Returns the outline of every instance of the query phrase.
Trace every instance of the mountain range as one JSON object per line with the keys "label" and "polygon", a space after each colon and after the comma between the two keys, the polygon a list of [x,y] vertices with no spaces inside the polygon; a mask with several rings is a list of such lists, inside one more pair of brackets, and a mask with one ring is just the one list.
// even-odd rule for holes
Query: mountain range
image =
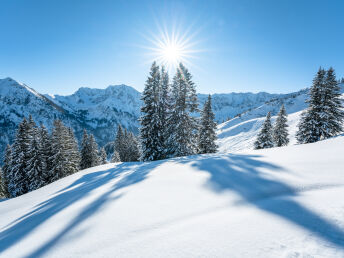
{"label": "mountain range", "polygon": [[[40,94],[32,88],[10,78],[0,79],[0,156],[7,143],[12,143],[14,138],[17,126],[23,118],[31,115],[37,124],[43,123],[49,130],[52,126],[54,119],[60,119],[68,126],[73,128],[79,141],[84,128],[94,135],[99,145],[103,146],[114,139],[116,128],[119,123],[128,130],[138,134],[141,101],[140,99],[141,93],[132,87],[124,85],[109,86],[105,89],[94,89],[83,87],[77,90],[74,94],[66,96],[56,95]],[[229,124],[244,119],[266,116],[266,107],[276,113],[282,103],[286,103],[288,112],[295,112],[305,108],[304,101],[308,90],[304,89],[290,94],[272,94],[264,92],[254,93],[238,93],[212,94],[212,106],[217,122],[221,123],[230,120]],[[207,94],[198,94],[200,109],[207,98]]]}

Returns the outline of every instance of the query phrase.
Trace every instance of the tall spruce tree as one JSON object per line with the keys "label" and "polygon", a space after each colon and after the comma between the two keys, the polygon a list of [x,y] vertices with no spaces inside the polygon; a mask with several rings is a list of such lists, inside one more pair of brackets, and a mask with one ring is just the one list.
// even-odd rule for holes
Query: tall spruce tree
{"label": "tall spruce tree", "polygon": [[214,153],[216,152],[218,147],[215,142],[217,138],[216,133],[216,122],[214,121],[215,117],[215,116],[212,110],[211,103],[211,94],[210,96],[209,94],[208,99],[205,103],[203,108],[200,127],[199,132],[199,145],[198,149],[200,154],[209,153]]}
{"label": "tall spruce tree", "polygon": [[161,137],[161,124],[159,114],[160,109],[159,105],[160,87],[160,75],[159,66],[154,62],[152,63],[150,74],[145,85],[141,100],[143,101],[143,106],[141,107],[140,130],[140,135],[142,147],[142,160],[146,161],[157,160],[161,159],[164,155],[163,150],[163,145]]}
{"label": "tall spruce tree", "polygon": [[46,165],[43,154],[40,136],[38,133],[38,129],[34,127],[34,132],[32,140],[30,146],[30,157],[28,165],[26,171],[27,169],[27,175],[29,178],[29,187],[30,191],[36,190],[37,189],[44,185],[45,185],[45,183],[43,179],[43,175],[46,171]]}
{"label": "tall spruce tree", "polygon": [[11,167],[12,165],[11,174],[12,178],[9,185],[9,191],[11,196],[14,197],[27,193],[29,190],[29,178],[27,174],[27,169],[30,158],[30,147],[32,134],[31,132],[32,128],[28,121],[24,118],[22,122],[19,124],[14,143],[13,142],[12,157]]}
{"label": "tall spruce tree", "polygon": [[51,165],[49,162],[49,157],[52,155],[51,138],[47,130],[44,125],[41,124],[39,129],[38,130],[40,135],[41,155],[41,159],[45,168],[43,168],[41,176],[40,184],[39,188],[49,183],[52,176],[49,172],[51,171]]}
{"label": "tall spruce tree", "polygon": [[161,148],[162,150],[160,154],[160,158],[163,159],[168,157],[169,155],[168,150],[169,126],[168,121],[170,117],[171,113],[172,104],[171,103],[171,93],[168,73],[167,72],[164,66],[162,66],[161,71],[161,75],[159,101],[159,108],[160,136]]}
{"label": "tall spruce tree", "polygon": [[118,152],[116,151],[114,151],[111,161],[112,163],[116,163],[121,162],[120,156]]}
{"label": "tall spruce tree", "polygon": [[317,74],[313,80],[313,84],[309,92],[309,98],[307,102],[309,105],[306,111],[302,113],[297,134],[297,139],[299,143],[310,143],[331,137],[342,131],[342,124],[344,116],[342,109],[341,111],[342,105],[340,98],[339,87],[335,77],[334,71],[331,67],[327,72],[324,69],[320,68],[317,73]]}
{"label": "tall spruce tree", "polygon": [[98,166],[100,164],[99,153],[98,148],[99,148],[97,143],[96,142],[94,137],[93,134],[90,134],[89,139],[89,147],[90,167]]}
{"label": "tall spruce tree", "polygon": [[50,173],[51,177],[49,183],[55,181],[64,177],[72,174],[78,171],[80,162],[80,155],[77,147],[77,143],[73,134],[71,130],[64,126],[61,120],[54,120],[54,127],[52,133],[52,156],[48,159],[51,165],[51,169]]}
{"label": "tall spruce tree", "polygon": [[5,198],[5,194],[6,196],[5,191],[4,176],[2,168],[0,166],[0,198]]}
{"label": "tall spruce tree", "polygon": [[115,147],[115,151],[119,154],[121,161],[124,161],[126,153],[125,154],[126,143],[125,136],[122,128],[121,125],[118,125],[115,140],[115,144],[114,142]]}
{"label": "tall spruce tree", "polygon": [[90,154],[89,156],[90,151],[89,150],[89,138],[86,129],[84,129],[83,134],[81,146],[81,156],[80,167],[81,169],[85,169],[90,167],[90,161],[89,163],[90,157],[89,158]]}
{"label": "tall spruce tree", "polygon": [[132,132],[129,132],[127,135],[127,149],[128,157],[127,161],[133,162],[134,161],[138,161],[140,158],[140,151],[138,141],[137,139]]}
{"label": "tall spruce tree", "polygon": [[107,154],[104,147],[103,146],[100,150],[99,159],[99,163],[100,165],[109,163],[107,161]]}
{"label": "tall spruce tree", "polygon": [[198,152],[197,136],[198,122],[197,118],[193,116],[198,110],[197,96],[194,83],[192,81],[192,76],[182,64],[179,64],[176,74],[173,79],[172,88],[172,111],[168,121],[169,127],[169,135],[168,144],[170,156],[180,157],[195,154]]}
{"label": "tall spruce tree", "polygon": [[12,168],[12,149],[10,145],[9,144],[6,146],[5,153],[3,162],[2,175],[2,184],[4,195],[7,199],[8,198],[12,197],[10,193],[10,185],[13,179]]}
{"label": "tall spruce tree", "polygon": [[270,148],[274,146],[273,138],[272,135],[273,131],[272,130],[271,118],[271,114],[269,111],[264,122],[261,130],[257,137],[257,138],[254,144],[254,148],[257,149],[261,149]]}
{"label": "tall spruce tree", "polygon": [[329,137],[335,136],[343,131],[343,124],[344,118],[343,103],[341,99],[340,87],[337,81],[334,69],[331,66],[326,73],[325,83],[326,87],[326,93],[324,97],[323,96],[323,101],[327,103],[327,108],[328,114],[327,118],[328,118],[327,124],[329,133]]}
{"label": "tall spruce tree", "polygon": [[274,125],[273,132],[273,138],[275,145],[275,146],[279,147],[288,145],[289,141],[288,135],[287,114],[284,105],[282,105]]}

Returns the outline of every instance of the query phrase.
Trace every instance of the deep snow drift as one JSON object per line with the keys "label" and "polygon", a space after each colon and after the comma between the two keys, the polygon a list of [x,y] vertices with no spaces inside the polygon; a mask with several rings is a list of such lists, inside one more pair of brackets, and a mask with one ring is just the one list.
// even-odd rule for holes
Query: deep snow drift
{"label": "deep snow drift", "polygon": [[313,144],[300,145],[257,151],[195,156],[156,162],[110,164],[81,171],[45,187],[17,198],[0,202],[0,257],[7,257],[277,257],[344,257],[344,184],[343,157],[344,135],[335,138]]}

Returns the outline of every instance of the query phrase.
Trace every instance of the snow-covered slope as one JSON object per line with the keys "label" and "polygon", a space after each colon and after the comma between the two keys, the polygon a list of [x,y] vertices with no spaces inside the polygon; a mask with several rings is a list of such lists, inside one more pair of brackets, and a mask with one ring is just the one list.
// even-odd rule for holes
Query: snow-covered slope
{"label": "snow-covered slope", "polygon": [[[297,128],[302,111],[308,107],[306,102],[308,90],[306,89],[295,93],[287,94],[284,96],[273,99],[258,107],[247,111],[236,117],[228,121],[218,125],[218,131],[217,129],[219,150],[222,151],[238,151],[253,148],[253,144],[261,128],[261,126],[265,119],[267,113],[269,112],[273,115],[272,122],[274,122],[277,114],[282,104],[284,104],[288,114],[288,120],[290,139],[290,144],[295,144],[296,142],[295,136],[297,131]],[[342,92],[344,92],[344,84],[341,84]]]}
{"label": "snow-covered slope", "polygon": [[267,150],[194,156],[157,162],[110,164],[81,171],[40,189],[17,198],[0,202],[0,257],[265,257],[344,257],[344,208],[341,196],[344,196],[343,157],[344,135],[335,138],[313,144],[291,146]]}

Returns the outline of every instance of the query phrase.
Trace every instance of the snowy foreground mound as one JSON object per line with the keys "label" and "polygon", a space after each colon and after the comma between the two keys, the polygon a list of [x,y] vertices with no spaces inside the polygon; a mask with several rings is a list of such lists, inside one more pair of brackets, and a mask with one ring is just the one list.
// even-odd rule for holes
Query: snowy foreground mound
{"label": "snowy foreground mound", "polygon": [[343,151],[344,145],[344,135],[332,139],[312,144],[230,154],[202,155],[158,162],[110,164],[82,171],[31,193],[0,203],[0,257],[228,257],[344,257],[344,169]]}

